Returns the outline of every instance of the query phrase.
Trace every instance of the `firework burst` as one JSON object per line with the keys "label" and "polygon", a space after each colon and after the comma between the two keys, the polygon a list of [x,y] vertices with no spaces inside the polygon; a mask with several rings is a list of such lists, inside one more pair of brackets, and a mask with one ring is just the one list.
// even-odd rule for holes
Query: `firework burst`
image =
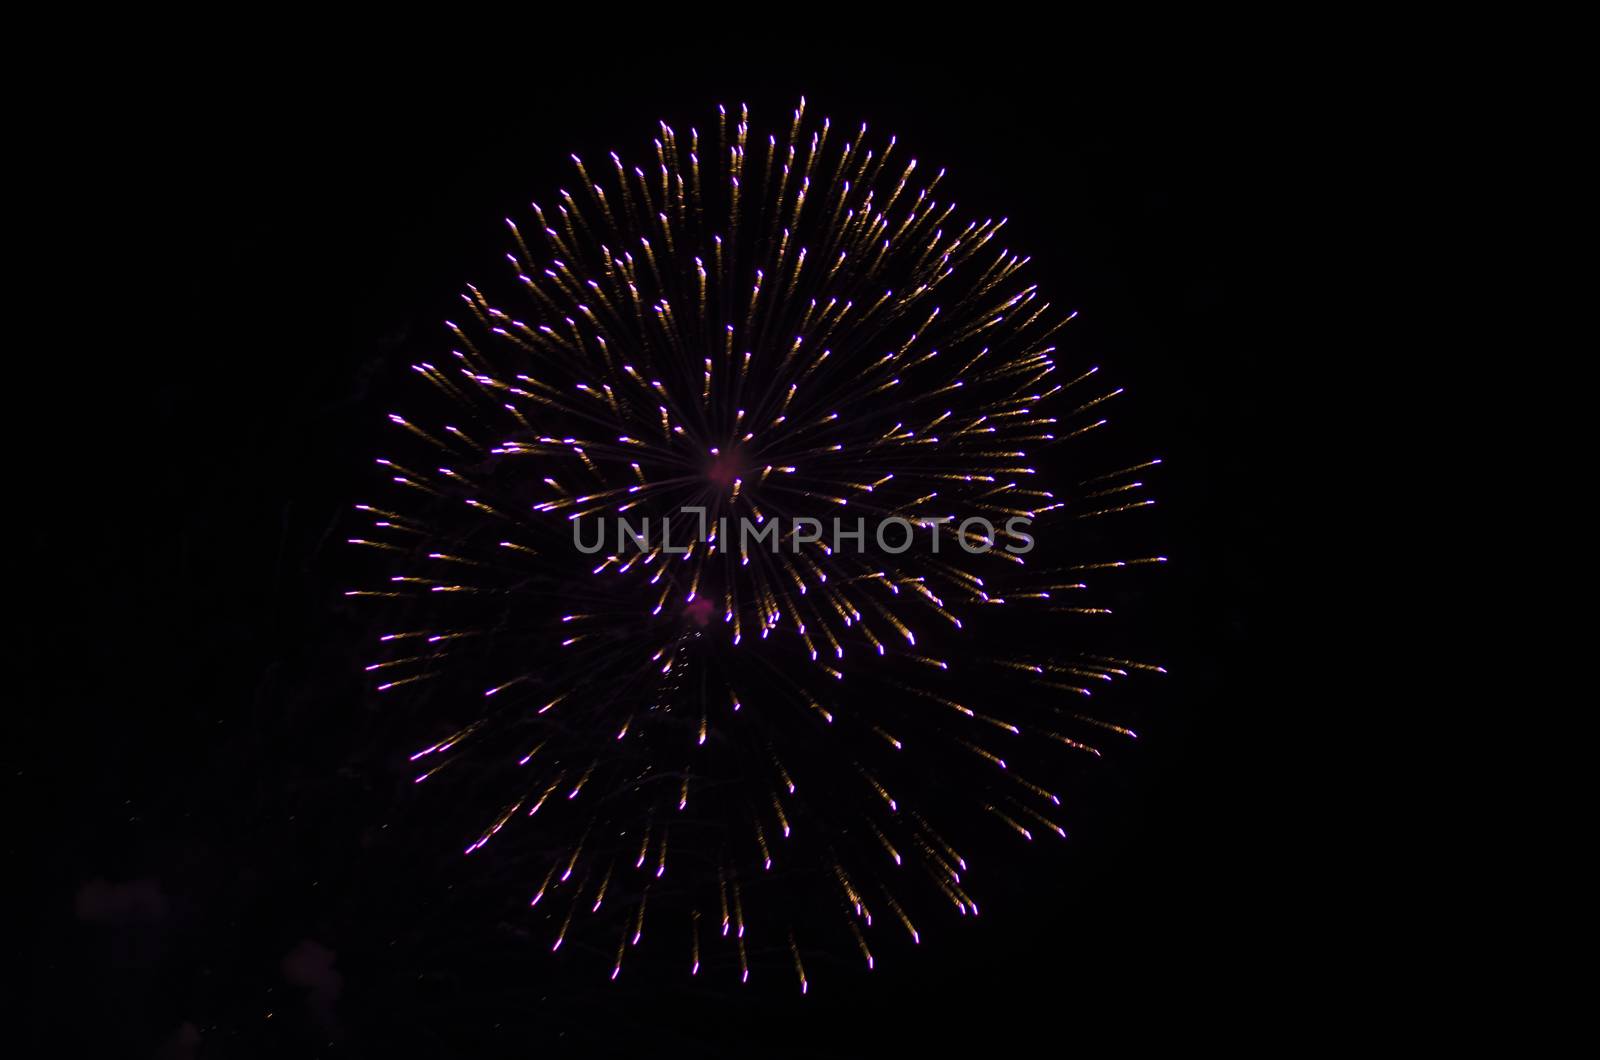
{"label": "firework burst", "polygon": [[[1095,709],[1092,694],[1155,665],[1073,647],[1080,624],[1105,614],[1089,583],[1162,557],[1089,557],[1034,569],[1032,543],[1084,520],[1120,518],[1154,503],[1140,492],[1154,459],[1088,472],[1070,453],[1040,454],[1099,434],[1115,390],[1056,350],[1071,313],[1051,305],[1000,239],[1005,220],[967,220],[895,141],[806,122],[803,100],[785,129],[757,136],[745,108],[720,109],[708,133],[661,125],[648,160],[573,157],[573,183],[509,225],[510,279],[500,299],[469,286],[450,349],[421,364],[413,405],[391,415],[401,446],[378,462],[393,482],[388,498],[357,506],[366,522],[354,544],[373,550],[384,569],[354,595],[387,604],[390,621],[369,671],[384,698],[407,697],[428,725],[411,757],[416,784],[449,786],[494,809],[462,841],[467,855],[504,858],[525,876],[535,931],[553,951],[580,944],[613,979],[652,941],[688,975],[713,967],[745,981],[760,956],[808,989],[804,951],[850,952],[871,969],[881,947],[920,943],[932,915],[978,916],[961,835],[948,834],[940,813],[1025,840],[1066,836],[1058,766],[1133,732]],[[1060,484],[1041,472],[1074,468]]]}

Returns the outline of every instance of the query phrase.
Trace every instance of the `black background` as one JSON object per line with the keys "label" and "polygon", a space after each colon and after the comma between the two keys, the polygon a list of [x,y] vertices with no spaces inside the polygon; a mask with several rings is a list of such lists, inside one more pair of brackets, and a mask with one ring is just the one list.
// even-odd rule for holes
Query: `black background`
{"label": "black background", "polygon": [[[8,778],[29,825],[9,838],[27,886],[23,966],[34,1048],[125,1055],[536,1055],[651,1048],[660,1054],[829,1055],[976,1045],[1061,1051],[1082,1034],[1253,1026],[1306,992],[1321,915],[1290,847],[1299,819],[1286,788],[1306,726],[1277,662],[1292,631],[1270,623],[1266,604],[1286,535],[1278,503],[1287,446],[1276,411],[1314,389],[1283,325],[1273,240],[1295,221],[1302,162],[1287,147],[1306,121],[1279,72],[1243,62],[1085,66],[1093,41],[1000,48],[981,59],[874,43],[774,45],[754,38],[627,48],[555,32],[531,44],[452,53],[294,51],[101,65],[82,74],[93,95],[46,119],[50,194],[31,201],[53,234],[40,284],[62,302],[16,391],[43,491],[30,493],[25,579],[43,586],[31,607],[24,702],[9,744]],[[460,284],[497,268],[503,222],[567,176],[565,156],[647,143],[655,118],[704,123],[717,102],[749,101],[757,117],[781,122],[803,92],[810,112],[874,124],[941,166],[968,212],[1005,215],[1044,283],[1084,312],[1081,341],[1134,393],[1124,422],[1168,462],[1156,486],[1171,563],[1145,631],[1171,676],[1143,687],[1144,740],[1115,763],[1067,851],[1015,866],[1016,880],[994,882],[981,931],[958,932],[873,978],[817,975],[803,1004],[787,982],[742,992],[575,978],[459,894],[457,861],[390,841],[392,748],[377,744],[353,646],[365,627],[338,597],[347,506],[370,483],[369,462],[403,365],[437,346]],[[333,953],[339,986],[286,983],[282,960],[309,940]]]}

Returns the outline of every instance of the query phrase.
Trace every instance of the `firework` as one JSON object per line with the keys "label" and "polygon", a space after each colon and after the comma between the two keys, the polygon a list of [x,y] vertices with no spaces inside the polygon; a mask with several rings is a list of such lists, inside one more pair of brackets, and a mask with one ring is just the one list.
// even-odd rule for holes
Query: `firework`
{"label": "firework", "polygon": [[[508,224],[510,277],[497,297],[470,286],[440,357],[411,366],[421,380],[411,406],[390,415],[400,447],[378,461],[394,487],[358,509],[366,523],[353,543],[374,550],[383,572],[350,595],[385,603],[390,622],[369,670],[383,697],[407,699],[425,727],[411,756],[415,783],[449,788],[468,806],[493,806],[462,841],[468,856],[503,858],[526,878],[531,921],[553,951],[580,937],[613,979],[650,946],[693,976],[709,968],[745,982],[757,957],[807,990],[806,950],[848,951],[870,970],[882,949],[921,943],[929,918],[978,915],[964,845],[940,820],[988,827],[1023,842],[1067,835],[1058,778],[1063,757],[1099,755],[1099,741],[1135,735],[1098,708],[1093,694],[1154,664],[1080,649],[1082,624],[1107,614],[1090,584],[1161,556],[1036,558],[1031,546],[1084,520],[1119,520],[1154,503],[1141,492],[1156,459],[1085,472],[1069,448],[1101,433],[1113,389],[1055,345],[1074,314],[1050,304],[1001,240],[1004,219],[967,220],[896,141],[805,120],[804,101],[782,129],[755,134],[746,108],[720,109],[707,131],[660,126],[648,159],[573,157],[572,183]],[[1041,472],[1074,468],[1060,484]]]}

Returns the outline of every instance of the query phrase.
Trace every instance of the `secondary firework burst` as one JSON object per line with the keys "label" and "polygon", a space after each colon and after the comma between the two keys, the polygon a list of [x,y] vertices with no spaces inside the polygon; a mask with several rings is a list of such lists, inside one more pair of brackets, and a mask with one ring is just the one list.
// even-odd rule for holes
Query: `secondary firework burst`
{"label": "secondary firework burst", "polygon": [[[411,366],[421,381],[407,407],[392,414],[397,447],[379,461],[392,488],[358,507],[364,526],[352,542],[374,552],[374,580],[348,594],[384,604],[388,622],[369,670],[385,701],[402,698],[422,727],[411,757],[414,781],[483,816],[462,837],[468,856],[505,858],[526,880],[531,922],[553,951],[581,937],[600,974],[620,976],[631,954],[660,953],[693,976],[708,968],[745,982],[754,967],[783,968],[806,991],[806,950],[847,951],[872,969],[885,951],[923,941],[935,914],[978,916],[964,851],[978,826],[1019,841],[1066,836],[1062,766],[1099,755],[1102,740],[1135,736],[1094,694],[1158,666],[1089,644],[1082,630],[1110,613],[1091,587],[1163,557],[1033,554],[1012,546],[1069,539],[1081,519],[1117,523],[1153,504],[1142,489],[1159,460],[1123,460],[1116,470],[1085,467],[1118,389],[1101,384],[1096,366],[1057,350],[1074,313],[1051,304],[1001,239],[1004,219],[965,220],[941,182],[889,138],[807,121],[803,102],[781,129],[757,135],[746,108],[720,109],[705,131],[660,125],[648,158],[572,158],[572,182],[508,224],[509,275],[497,295],[469,286],[440,356]],[[848,528],[899,519],[916,529],[910,548],[796,533],[805,519]],[[574,527],[611,519],[665,531],[650,543],[609,540],[592,556],[574,546]],[[769,541],[734,540],[727,521],[783,528]]]}

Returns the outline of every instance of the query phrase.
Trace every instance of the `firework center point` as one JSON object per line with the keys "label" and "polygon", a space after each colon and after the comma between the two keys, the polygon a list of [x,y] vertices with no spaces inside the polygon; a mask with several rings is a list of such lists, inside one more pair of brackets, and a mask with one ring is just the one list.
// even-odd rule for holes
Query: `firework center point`
{"label": "firework center point", "polygon": [[731,488],[734,482],[742,477],[748,469],[741,453],[737,448],[726,451],[711,450],[705,468],[705,474],[708,480],[720,488]]}

